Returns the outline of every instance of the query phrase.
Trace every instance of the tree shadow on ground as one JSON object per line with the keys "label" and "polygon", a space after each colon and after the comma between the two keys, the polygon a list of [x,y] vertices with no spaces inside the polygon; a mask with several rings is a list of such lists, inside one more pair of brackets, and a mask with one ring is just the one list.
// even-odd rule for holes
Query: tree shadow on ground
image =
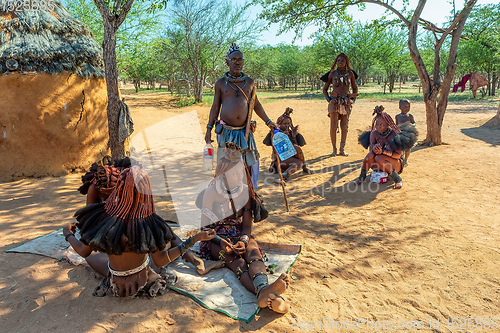
{"label": "tree shadow on ground", "polygon": [[480,140],[486,143],[490,144],[495,147],[500,145],[500,128],[488,126],[489,125],[485,124],[479,127],[471,128],[467,128],[461,129],[462,133],[472,138]]}

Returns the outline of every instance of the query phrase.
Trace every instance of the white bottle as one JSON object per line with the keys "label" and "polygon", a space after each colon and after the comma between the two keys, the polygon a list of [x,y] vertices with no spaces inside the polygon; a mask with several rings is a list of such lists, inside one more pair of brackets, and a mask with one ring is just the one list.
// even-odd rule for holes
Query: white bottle
{"label": "white bottle", "polygon": [[212,171],[213,167],[214,148],[210,142],[209,142],[205,145],[204,150],[203,159],[204,157],[203,170],[206,171]]}
{"label": "white bottle", "polygon": [[283,161],[297,154],[295,149],[292,143],[287,135],[275,129],[274,133],[272,143],[276,150],[278,154],[281,161]]}

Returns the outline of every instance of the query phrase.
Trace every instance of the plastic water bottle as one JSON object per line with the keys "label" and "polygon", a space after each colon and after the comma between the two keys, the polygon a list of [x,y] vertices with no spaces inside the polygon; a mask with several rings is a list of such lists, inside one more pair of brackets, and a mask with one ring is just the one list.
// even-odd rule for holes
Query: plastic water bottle
{"label": "plastic water bottle", "polygon": [[278,130],[275,130],[274,133],[272,143],[276,150],[278,154],[281,161],[283,161],[297,154],[295,149],[292,143],[287,135],[283,133]]}
{"label": "plastic water bottle", "polygon": [[209,142],[205,145],[204,150],[203,159],[204,157],[203,170],[206,171],[212,171],[213,167],[214,149],[214,148],[210,142]]}

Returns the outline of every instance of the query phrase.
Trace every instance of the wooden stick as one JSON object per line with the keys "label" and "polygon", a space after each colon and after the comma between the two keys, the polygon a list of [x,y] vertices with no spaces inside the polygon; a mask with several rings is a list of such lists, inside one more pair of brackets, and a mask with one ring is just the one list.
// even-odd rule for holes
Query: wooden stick
{"label": "wooden stick", "polygon": [[278,171],[280,178],[286,206],[286,211],[289,212],[289,205],[286,192],[285,185],[282,174],[281,170],[280,159],[279,155],[277,151],[272,142],[274,135],[274,133],[271,129],[271,144],[273,148],[274,153],[276,154],[277,166]]}
{"label": "wooden stick", "polygon": [[248,112],[247,119],[245,137],[245,139],[248,143],[248,139],[250,130],[250,124],[252,117],[252,113],[254,108],[255,102],[256,91],[256,87],[254,86],[252,89],[250,96],[250,100],[248,102]]}

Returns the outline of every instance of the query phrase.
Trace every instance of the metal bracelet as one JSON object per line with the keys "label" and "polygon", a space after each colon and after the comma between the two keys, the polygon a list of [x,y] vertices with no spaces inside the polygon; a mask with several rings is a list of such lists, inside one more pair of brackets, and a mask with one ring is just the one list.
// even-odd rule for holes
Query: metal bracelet
{"label": "metal bracelet", "polygon": [[207,129],[211,129],[215,126],[208,124],[207,123],[207,127],[206,125]]}

